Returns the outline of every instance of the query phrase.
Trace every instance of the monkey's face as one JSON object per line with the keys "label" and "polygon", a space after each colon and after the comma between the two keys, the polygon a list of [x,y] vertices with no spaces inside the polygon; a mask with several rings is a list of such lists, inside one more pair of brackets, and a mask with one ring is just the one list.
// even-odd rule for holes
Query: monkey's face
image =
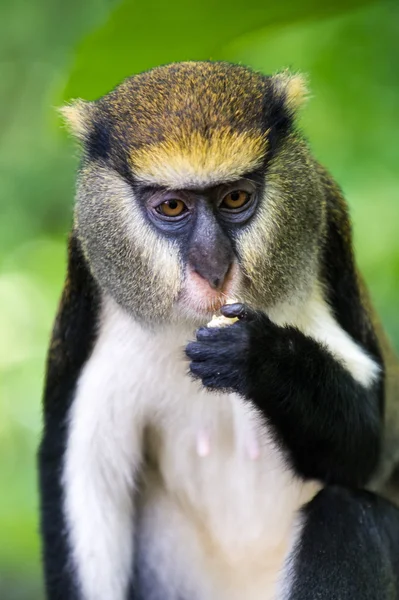
{"label": "monkey's face", "polygon": [[140,320],[155,322],[165,320],[186,318],[195,322],[205,321],[230,298],[238,296],[242,275],[236,244],[237,233],[251,221],[257,209],[259,198],[255,177],[203,188],[173,190],[163,187],[137,183],[132,187],[115,173],[103,167],[89,165],[82,170],[79,187],[79,200],[76,211],[77,230],[92,269],[101,286]]}
{"label": "monkey's face", "polygon": [[84,144],[85,154],[79,180],[76,213],[76,228],[92,270],[101,287],[136,318],[148,323],[185,319],[198,323],[206,321],[230,297],[266,309],[274,304],[306,292],[317,273],[318,249],[323,231],[324,205],[316,173],[305,146],[292,132],[293,104],[299,94],[296,78],[263,77],[244,68],[220,63],[182,63],[160,68],[128,80],[113,92],[94,104],[78,103],[64,111]]}

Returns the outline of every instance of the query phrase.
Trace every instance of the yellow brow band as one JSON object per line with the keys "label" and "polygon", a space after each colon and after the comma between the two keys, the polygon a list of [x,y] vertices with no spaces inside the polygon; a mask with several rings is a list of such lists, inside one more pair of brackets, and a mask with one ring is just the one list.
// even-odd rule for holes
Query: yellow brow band
{"label": "yellow brow band", "polygon": [[185,185],[208,185],[223,180],[235,179],[260,165],[267,151],[267,132],[239,132],[226,129],[218,129],[213,131],[209,137],[205,137],[198,132],[191,132],[176,139],[161,143],[143,147],[132,152],[130,157],[132,167],[137,176],[144,181],[170,187],[181,187]]}

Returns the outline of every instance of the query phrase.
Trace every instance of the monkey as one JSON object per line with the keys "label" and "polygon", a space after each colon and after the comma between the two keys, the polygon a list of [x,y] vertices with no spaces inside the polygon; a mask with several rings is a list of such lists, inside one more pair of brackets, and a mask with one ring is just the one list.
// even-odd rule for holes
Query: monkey
{"label": "monkey", "polygon": [[[340,189],[326,169],[317,162],[296,121],[307,94],[306,78],[286,71],[266,76],[245,66],[215,61],[190,61],[160,66],[127,79],[96,101],[75,100],[61,111],[82,149],[72,231],[69,238],[67,276],[48,353],[43,412],[44,423],[38,458],[44,572],[47,600],[350,600],[386,600],[399,597],[399,508],[387,497],[396,495],[398,370],[396,360],[374,311],[354,256],[349,208]],[[206,326],[216,312],[230,323],[220,328]]]}

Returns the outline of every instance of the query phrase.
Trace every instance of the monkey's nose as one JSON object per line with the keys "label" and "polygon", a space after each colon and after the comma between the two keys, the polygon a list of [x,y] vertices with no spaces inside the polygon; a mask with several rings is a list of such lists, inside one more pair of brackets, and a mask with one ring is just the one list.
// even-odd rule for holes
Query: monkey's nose
{"label": "monkey's nose", "polygon": [[231,264],[226,264],[228,265],[220,266],[216,269],[206,268],[195,268],[195,270],[199,276],[208,282],[209,286],[213,289],[217,291],[221,291],[231,269]]}
{"label": "monkey's nose", "polygon": [[216,291],[221,291],[224,285],[229,272],[234,261],[234,254],[229,240],[220,232],[203,236],[192,243],[188,257],[188,262],[192,270],[196,272],[203,280],[205,280],[210,288]]}

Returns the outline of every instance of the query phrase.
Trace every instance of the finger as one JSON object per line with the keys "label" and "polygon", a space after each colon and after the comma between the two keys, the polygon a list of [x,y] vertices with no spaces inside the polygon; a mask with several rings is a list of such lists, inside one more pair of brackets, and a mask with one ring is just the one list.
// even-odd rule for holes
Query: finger
{"label": "finger", "polygon": [[190,364],[189,369],[191,374],[202,379],[206,377],[211,378],[215,378],[220,377],[223,373],[222,374],[223,366],[221,365],[213,365],[206,361],[205,362],[194,360]]}
{"label": "finger", "polygon": [[194,377],[201,378],[202,380],[203,374],[203,368],[201,364],[197,362],[191,362],[190,365],[189,369],[192,376],[193,375]]}
{"label": "finger", "polygon": [[240,303],[231,304],[225,305],[221,308],[221,312],[225,317],[230,318],[237,318],[241,320],[251,320],[256,318],[256,311],[252,309],[245,304]]}
{"label": "finger", "polygon": [[197,361],[206,359],[207,352],[205,352],[205,348],[204,345],[196,342],[191,342],[186,345],[185,352],[186,356],[192,360],[197,360]]}
{"label": "finger", "polygon": [[217,338],[219,338],[222,330],[222,328],[215,327],[217,328],[200,327],[196,332],[196,337],[198,341],[207,340],[211,340]]}

